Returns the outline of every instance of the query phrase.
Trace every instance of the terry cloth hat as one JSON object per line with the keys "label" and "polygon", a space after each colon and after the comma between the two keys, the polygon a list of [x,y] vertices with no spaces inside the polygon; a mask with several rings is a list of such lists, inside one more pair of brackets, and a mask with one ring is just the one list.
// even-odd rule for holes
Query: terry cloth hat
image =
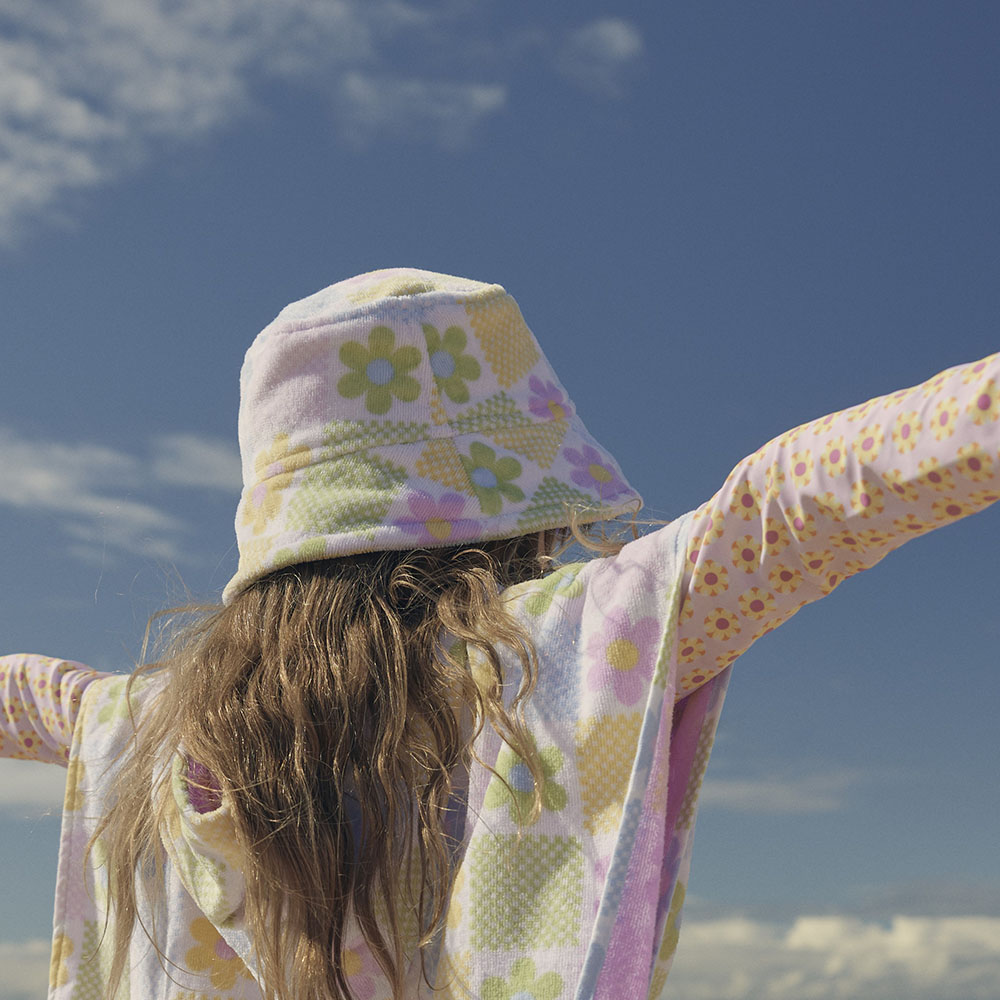
{"label": "terry cloth hat", "polygon": [[507,537],[568,525],[572,519],[599,520],[638,510],[642,501],[624,479],[617,464],[588,434],[511,296],[499,286],[413,269],[391,269],[369,273],[341,282],[286,307],[249,347],[241,375],[239,430],[244,487],[235,519],[240,565],[222,595],[226,604],[255,580],[287,565],[362,552],[450,545]]}

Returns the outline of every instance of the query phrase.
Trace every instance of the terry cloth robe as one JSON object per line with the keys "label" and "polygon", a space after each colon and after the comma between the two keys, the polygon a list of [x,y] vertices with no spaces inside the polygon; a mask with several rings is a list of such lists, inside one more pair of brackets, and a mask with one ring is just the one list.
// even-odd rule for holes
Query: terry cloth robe
{"label": "terry cloth robe", "polygon": [[[545,772],[539,819],[519,830],[519,817],[531,804],[531,780],[526,768],[491,729],[480,735],[475,750],[508,784],[478,765],[469,774],[466,809],[456,822],[461,839],[457,877],[445,932],[428,964],[444,998],[561,998],[659,995],[673,953],[690,856],[696,800],[729,674],[722,674],[676,705],[678,607],[689,520],[685,518],[629,544],[616,557],[566,566],[539,581],[513,587],[506,596],[534,639],[539,657],[538,684],[524,712]],[[139,929],[133,934],[126,997],[154,1000],[260,996],[253,977],[254,951],[241,921],[243,885],[227,804],[199,813],[197,793],[189,793],[189,761],[177,752],[169,760],[172,812],[163,836],[165,893],[158,907],[143,906],[141,921],[155,930],[167,968]],[[98,1000],[108,972],[110,934],[104,933],[107,878],[99,842],[81,883],[85,846],[107,802],[108,783],[132,731],[122,677],[95,680],[85,691],[71,749],[56,903],[56,980],[52,1000]],[[352,985],[361,999],[389,997],[388,988],[359,931],[347,938]],[[144,678],[134,686],[133,709],[139,716],[159,682]],[[411,995],[432,995],[421,983],[419,958],[410,965]],[[518,662],[506,657],[507,683],[511,696],[521,680]]]}
{"label": "terry cloth robe", "polygon": [[[729,667],[754,641],[908,540],[981,510],[1000,499],[1000,354],[947,370],[924,383],[794,427],[740,462],[717,493],[692,515],[630,545],[616,558],[563,568],[540,581],[512,589],[508,596],[538,645],[542,668],[528,716],[547,773],[542,816],[515,843],[512,807],[528,788],[522,768],[489,733],[478,750],[506,776],[514,794],[473,770],[467,814],[456,818],[456,831],[463,834],[458,882],[437,973],[447,996],[510,1000],[520,993],[541,1000],[602,996],[660,996],[677,934],[697,794],[724,695]],[[103,921],[102,870],[82,871],[83,850],[95,817],[103,810],[107,768],[130,734],[121,676],[96,674],[77,663],[32,656],[0,657],[0,755],[69,763],[52,966],[52,997],[101,997],[102,957],[88,963]],[[175,984],[158,966],[140,931],[134,941],[133,998],[258,996],[241,955],[253,962],[239,923],[240,859],[231,857],[227,803],[211,808],[188,789],[188,763],[179,755],[169,765],[176,809],[168,836],[169,905],[160,917]],[[344,959],[360,1000],[385,995],[375,963],[355,936]],[[153,694],[155,681],[143,680],[134,687],[137,712]],[[580,964],[569,971],[561,962],[574,953]],[[517,685],[517,664],[509,663],[511,689]],[[679,548],[686,551],[683,573],[677,566]],[[644,807],[664,802],[659,814]]]}

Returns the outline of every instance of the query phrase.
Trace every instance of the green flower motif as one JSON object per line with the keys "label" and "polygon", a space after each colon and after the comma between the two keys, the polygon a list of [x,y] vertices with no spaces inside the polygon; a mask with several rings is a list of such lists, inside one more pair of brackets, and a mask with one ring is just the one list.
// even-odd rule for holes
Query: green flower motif
{"label": "green flower motif", "polygon": [[299,563],[316,561],[325,559],[327,542],[325,538],[311,539],[303,543],[297,548],[284,548],[277,551],[273,557],[274,565],[288,566]]}
{"label": "green flower motif", "polygon": [[[124,677],[119,680],[109,682],[105,689],[106,700],[97,713],[97,722],[101,725],[106,725],[116,721],[130,718],[129,700],[124,696],[128,678]],[[137,705],[133,702],[132,710],[137,711]]]}
{"label": "green flower motif", "polygon": [[447,654],[455,663],[462,664],[468,664],[469,660],[467,643],[459,638],[447,644]]}
{"label": "green flower motif", "polygon": [[525,600],[524,609],[530,616],[541,616],[548,611],[556,597],[571,599],[582,596],[584,589],[582,582],[577,578],[584,564],[575,563],[563,566],[537,583],[533,583]]}
{"label": "green flower motif", "polygon": [[522,468],[519,462],[511,457],[497,458],[494,450],[479,442],[473,442],[470,446],[469,455],[460,455],[461,462],[479,500],[482,511],[490,516],[500,514],[504,497],[511,502],[521,502],[524,498],[524,492],[511,481],[521,474]]}
{"label": "green flower motif", "polygon": [[492,976],[485,979],[482,986],[482,1000],[557,1000],[563,989],[563,980],[556,972],[552,971],[537,975],[534,959],[529,958],[519,958],[514,962],[508,979]]}
{"label": "green flower motif", "polygon": [[[496,772],[501,780],[495,777],[489,782],[483,804],[488,808],[500,808],[507,804],[512,822],[520,824],[529,814],[533,804],[535,787],[531,773],[526,762],[506,745],[498,757]],[[563,786],[554,780],[563,765],[563,755],[555,745],[542,749],[538,754],[542,771],[541,803],[543,810],[561,811],[567,803],[567,794]]]}
{"label": "green flower motif", "polygon": [[443,338],[435,327],[429,324],[423,324],[423,329],[426,339],[430,365],[438,386],[453,403],[466,403],[471,396],[464,380],[474,381],[479,378],[481,371],[480,363],[473,356],[463,353],[467,343],[466,332],[459,326],[450,326],[445,330]]}
{"label": "green flower motif", "polygon": [[336,385],[342,396],[351,399],[364,395],[367,410],[374,414],[385,414],[390,409],[394,396],[404,402],[414,402],[420,394],[420,382],[407,373],[419,365],[420,355],[417,348],[408,345],[395,349],[395,333],[389,326],[377,325],[370,330],[367,347],[357,341],[348,341],[341,346],[339,356],[342,363],[352,370],[342,376]]}

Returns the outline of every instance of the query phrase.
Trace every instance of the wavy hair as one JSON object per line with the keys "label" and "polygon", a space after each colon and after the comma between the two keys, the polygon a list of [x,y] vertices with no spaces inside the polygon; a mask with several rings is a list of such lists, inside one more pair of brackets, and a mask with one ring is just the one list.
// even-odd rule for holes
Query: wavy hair
{"label": "wavy hair", "polygon": [[[354,1000],[344,963],[345,934],[354,920],[393,989],[393,998],[401,1000],[405,971],[418,948],[423,970],[424,951],[444,926],[452,884],[452,849],[445,824],[457,776],[475,760],[473,742],[487,724],[525,761],[535,781],[535,813],[544,772],[523,719],[523,704],[535,685],[537,662],[532,642],[500,596],[505,587],[542,575],[563,532],[549,532],[468,547],[374,553],[297,565],[257,581],[227,606],[201,609],[185,624],[164,657],[132,674],[158,673],[164,681],[138,721],[111,794],[112,805],[91,840],[103,839],[111,882],[112,983],[118,983],[127,966],[129,942],[137,920],[137,892],[162,893],[160,829],[167,787],[152,787],[163,748],[180,748],[212,776],[233,815],[236,844],[245,860],[245,922],[256,949],[263,992],[269,1000]],[[513,652],[521,667],[521,685],[505,705],[501,646]],[[470,672],[466,648],[478,651],[475,676]],[[349,819],[349,808],[360,811],[360,837]]]}

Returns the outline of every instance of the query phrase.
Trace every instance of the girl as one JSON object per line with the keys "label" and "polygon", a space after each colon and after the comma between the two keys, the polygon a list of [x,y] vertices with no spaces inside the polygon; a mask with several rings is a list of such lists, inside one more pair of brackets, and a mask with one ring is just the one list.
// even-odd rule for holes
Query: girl
{"label": "girl", "polygon": [[21,655],[0,660],[4,754],[69,764],[59,869],[50,997],[405,999],[432,994],[493,1000],[662,996],[677,937],[689,865],[696,802],[732,664],[754,641],[912,537],[977,511],[1000,498],[1000,355],[943,372],[926,383],[806,424],[774,440],[739,464],[716,495],[691,514],[622,545],[600,528],[583,539],[601,557],[553,568],[553,555],[585,526],[634,517],[641,503],[614,461],[588,434],[513,301],[499,286],[402,268],[362,275],[288,306],[251,346],[242,371],[240,437],[245,485],[236,518],[240,563],[218,606],[194,614],[163,657],[126,680],[63,661]]}

